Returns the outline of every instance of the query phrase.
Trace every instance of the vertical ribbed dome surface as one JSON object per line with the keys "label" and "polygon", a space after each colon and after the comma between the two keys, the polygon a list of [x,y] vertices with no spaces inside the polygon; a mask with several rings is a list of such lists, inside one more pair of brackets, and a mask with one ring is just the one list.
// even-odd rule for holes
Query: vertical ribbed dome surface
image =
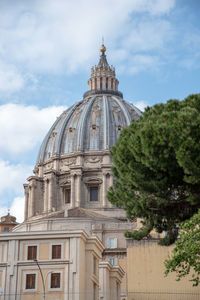
{"label": "vertical ribbed dome surface", "polygon": [[56,155],[62,155],[70,153],[106,150],[110,149],[116,142],[122,129],[130,124],[132,119],[138,119],[141,113],[134,105],[127,102],[117,96],[104,94],[106,95],[98,95],[91,97],[89,97],[75,104],[67,110],[63,112],[50,129],[42,144],[38,157],[38,163],[46,161]]}

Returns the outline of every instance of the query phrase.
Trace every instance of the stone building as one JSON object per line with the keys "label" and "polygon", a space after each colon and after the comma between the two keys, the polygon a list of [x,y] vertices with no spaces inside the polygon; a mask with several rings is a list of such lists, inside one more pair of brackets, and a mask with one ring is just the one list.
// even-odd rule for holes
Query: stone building
{"label": "stone building", "polygon": [[[107,190],[113,183],[113,176],[111,172],[112,162],[109,150],[116,142],[122,129],[130,124],[132,119],[138,119],[141,113],[134,105],[125,101],[122,94],[118,89],[118,81],[115,74],[115,69],[108,64],[105,53],[107,49],[102,44],[99,63],[91,69],[91,76],[88,82],[88,91],[83,95],[83,99],[66,110],[57,119],[48,132],[41,146],[33,175],[28,178],[28,183],[24,184],[25,196],[25,203],[24,222],[15,227],[7,242],[15,258],[15,263],[9,272],[0,273],[2,280],[7,281],[6,290],[10,293],[8,286],[16,287],[17,294],[22,290],[25,294],[41,291],[40,283],[37,266],[27,260],[29,243],[36,248],[30,248],[40,254],[37,258],[43,272],[47,275],[47,268],[50,272],[48,289],[49,293],[48,299],[89,299],[125,299],[127,295],[126,282],[126,276],[122,279],[126,263],[126,243],[123,232],[135,228],[137,224],[127,221],[124,211],[110,204],[106,197]],[[98,264],[98,279],[94,279],[87,267],[91,258],[87,257],[88,244],[94,243],[94,250],[90,254],[96,257]],[[62,271],[58,270],[58,264],[51,259],[54,244],[58,246],[59,259],[63,260]],[[63,274],[58,276],[60,284],[58,289],[51,287],[54,269]],[[25,287],[32,273],[34,280],[34,291]],[[19,270],[20,263],[27,268],[27,275]],[[5,254],[3,249],[4,265],[10,256]],[[67,243],[70,243],[72,259],[69,254]],[[80,240],[84,240],[84,246],[80,249]],[[61,283],[64,278],[68,280],[69,284]],[[78,293],[75,285],[81,285]],[[79,242],[75,242],[77,233]],[[16,279],[16,276],[21,276],[25,279],[20,278]],[[15,299],[26,299],[20,296]],[[63,266],[65,259],[67,266]],[[73,270],[73,264],[77,265]],[[78,273],[76,268],[80,268]],[[62,294],[60,290],[62,285]]]}
{"label": "stone building", "polygon": [[5,233],[10,231],[17,225],[19,224],[16,221],[16,217],[10,215],[9,211],[7,215],[1,217],[0,228],[0,232],[5,232]]}

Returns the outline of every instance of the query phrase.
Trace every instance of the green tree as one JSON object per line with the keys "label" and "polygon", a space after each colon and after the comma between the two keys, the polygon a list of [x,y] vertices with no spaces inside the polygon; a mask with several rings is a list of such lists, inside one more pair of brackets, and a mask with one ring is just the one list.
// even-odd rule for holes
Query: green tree
{"label": "green tree", "polygon": [[129,220],[138,217],[143,219],[144,225],[140,231],[127,232],[126,236],[139,240],[148,235],[153,228],[158,232],[167,231],[168,235],[159,243],[168,244],[173,243],[177,236],[177,232],[176,227],[178,223],[188,219],[200,208],[200,153],[199,149],[200,143],[200,94],[191,95],[182,101],[174,100],[170,100],[165,104],[160,104],[147,108],[142,116],[136,121],[132,121],[131,125],[123,130],[115,146],[111,149],[111,153],[113,161],[113,172],[115,179],[114,185],[108,192],[108,198],[110,202],[117,206],[125,209]]}
{"label": "green tree", "polygon": [[181,228],[180,239],[176,241],[175,249],[174,247],[171,257],[165,261],[165,265],[166,269],[165,274],[167,275],[171,272],[176,272],[177,276],[177,282],[183,277],[189,274],[191,275],[191,281],[193,282],[193,286],[197,286],[199,284],[200,276],[200,210],[199,212],[186,221],[181,224]]}

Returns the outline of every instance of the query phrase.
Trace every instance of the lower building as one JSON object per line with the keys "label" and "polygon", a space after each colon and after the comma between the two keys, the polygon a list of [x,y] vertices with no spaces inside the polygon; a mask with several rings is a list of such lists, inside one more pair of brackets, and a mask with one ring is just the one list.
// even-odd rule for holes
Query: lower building
{"label": "lower building", "polygon": [[30,300],[35,299],[78,300],[95,300],[99,299],[99,295],[101,295],[100,299],[109,300],[120,299],[120,286],[124,271],[118,266],[113,266],[109,263],[100,263],[104,246],[97,237],[90,237],[83,231],[52,231],[32,232],[31,234],[27,232],[10,233],[6,236],[0,233],[0,286],[1,290],[0,297],[1,300]]}

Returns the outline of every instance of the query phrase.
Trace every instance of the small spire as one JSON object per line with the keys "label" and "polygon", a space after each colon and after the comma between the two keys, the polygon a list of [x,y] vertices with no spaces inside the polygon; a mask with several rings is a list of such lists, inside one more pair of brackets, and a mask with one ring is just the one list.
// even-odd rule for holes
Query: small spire
{"label": "small spire", "polygon": [[104,45],[104,37],[102,37],[102,44],[100,48],[100,50],[102,53],[103,56],[106,51],[106,47]]}

